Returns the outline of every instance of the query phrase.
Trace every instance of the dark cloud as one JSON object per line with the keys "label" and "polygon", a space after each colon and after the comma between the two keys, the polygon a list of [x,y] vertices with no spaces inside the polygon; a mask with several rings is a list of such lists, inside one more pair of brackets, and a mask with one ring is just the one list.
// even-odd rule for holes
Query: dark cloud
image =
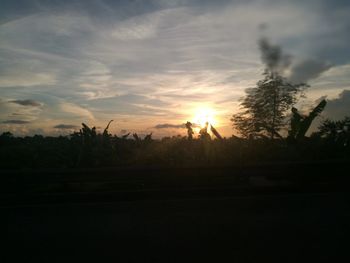
{"label": "dark cloud", "polygon": [[323,72],[331,68],[331,64],[327,62],[310,59],[308,60],[304,60],[294,65],[291,69],[291,74],[289,78],[293,83],[305,83],[310,80],[316,78]]}
{"label": "dark cloud", "polygon": [[153,128],[160,129],[173,128],[178,129],[185,128],[185,124],[169,124],[165,123],[167,124],[159,124],[153,127]]}
{"label": "dark cloud", "polygon": [[[160,129],[168,129],[166,128],[181,129],[186,128],[185,123],[181,124],[169,124],[165,123],[167,124],[159,124],[153,127],[153,128]],[[192,123],[192,127],[195,128],[200,127],[200,125],[198,124]]]}
{"label": "dark cloud", "polygon": [[5,1],[1,1],[0,16],[0,24],[5,23],[14,19],[17,19],[23,16],[26,16],[34,13],[36,10],[35,5],[34,7],[33,2],[29,1],[20,0],[15,2],[10,0],[3,0]]}
{"label": "dark cloud", "polygon": [[288,68],[291,72],[289,76],[290,81],[294,83],[305,83],[312,79],[316,78],[323,72],[331,68],[333,66],[328,62],[319,60],[311,59],[305,59],[296,63],[292,66],[292,57],[286,54],[283,54],[281,47],[277,45],[272,45],[267,38],[261,38],[259,41],[259,47],[260,49],[262,62],[266,65],[267,68],[273,71],[277,71],[282,72]]}
{"label": "dark cloud", "polygon": [[259,49],[260,49],[262,62],[264,63],[267,68],[273,71],[281,71],[287,67],[289,66],[291,58],[289,55],[283,54],[281,47],[277,45],[272,45],[268,39],[264,37],[258,41]]}
{"label": "dark cloud", "polygon": [[350,90],[343,90],[340,94],[338,98],[333,99],[327,101],[327,105],[324,111],[324,116],[328,118],[338,120],[343,118],[346,116],[350,116]]}
{"label": "dark cloud", "polygon": [[1,123],[6,124],[26,124],[30,123],[29,121],[19,120],[6,120]]}
{"label": "dark cloud", "polygon": [[77,125],[65,124],[59,124],[57,125],[52,128],[61,129],[75,129],[79,127]]}
{"label": "dark cloud", "polygon": [[33,100],[27,99],[29,100],[13,100],[8,102],[13,103],[20,105],[25,106],[39,107],[43,105],[39,102]]}
{"label": "dark cloud", "polygon": [[14,112],[15,113],[11,113],[11,116],[26,116],[26,114]]}

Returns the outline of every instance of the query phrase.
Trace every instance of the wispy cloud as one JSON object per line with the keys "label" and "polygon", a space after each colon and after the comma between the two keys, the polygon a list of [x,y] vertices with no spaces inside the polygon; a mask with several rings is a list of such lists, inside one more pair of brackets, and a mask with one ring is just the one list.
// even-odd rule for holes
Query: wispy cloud
{"label": "wispy cloud", "polygon": [[26,124],[30,123],[29,121],[19,120],[6,120],[1,123],[8,124],[17,124],[15,125],[20,124]]}
{"label": "wispy cloud", "polygon": [[94,120],[95,119],[93,114],[87,109],[75,104],[66,102],[62,102],[60,105],[61,110],[74,116],[80,117],[82,118],[86,118],[90,120]]}
{"label": "wispy cloud", "polygon": [[6,73],[6,75],[0,79],[0,87],[27,87],[45,85],[52,85],[56,83],[55,77],[49,74],[45,73],[41,73],[35,72],[37,73],[21,71],[17,71],[15,72],[10,72]]}

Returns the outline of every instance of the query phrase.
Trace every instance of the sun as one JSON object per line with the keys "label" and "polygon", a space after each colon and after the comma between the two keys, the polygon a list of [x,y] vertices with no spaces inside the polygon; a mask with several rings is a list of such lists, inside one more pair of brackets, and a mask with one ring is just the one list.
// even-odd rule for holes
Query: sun
{"label": "sun", "polygon": [[206,123],[207,122],[212,125],[215,125],[216,123],[215,117],[215,113],[213,109],[205,107],[202,108],[198,108],[194,110],[194,114],[193,121],[195,124],[199,124],[202,127],[204,127]]}

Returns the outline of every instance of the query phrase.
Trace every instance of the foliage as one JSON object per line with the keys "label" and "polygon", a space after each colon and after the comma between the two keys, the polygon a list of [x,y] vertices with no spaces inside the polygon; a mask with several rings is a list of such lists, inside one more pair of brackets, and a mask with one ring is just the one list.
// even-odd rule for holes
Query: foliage
{"label": "foliage", "polygon": [[341,145],[346,146],[348,146],[350,142],[350,117],[345,117],[345,118],[341,120],[335,121],[328,119],[324,120],[319,127],[319,131],[313,134],[313,136],[317,136],[325,138],[329,143]]}

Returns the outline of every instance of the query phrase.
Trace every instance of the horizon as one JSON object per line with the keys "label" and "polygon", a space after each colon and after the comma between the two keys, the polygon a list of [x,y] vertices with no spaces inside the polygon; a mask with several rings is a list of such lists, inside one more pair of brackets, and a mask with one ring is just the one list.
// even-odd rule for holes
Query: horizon
{"label": "horizon", "polygon": [[341,119],[350,111],[350,30],[350,4],[346,1],[311,1],[307,3],[269,0],[261,1],[197,1],[168,1],[164,0],[136,1],[5,1],[0,4],[0,132],[10,131],[17,136],[38,134],[47,135],[65,135],[79,129],[81,122],[104,129],[109,120],[114,120],[110,128],[110,133],[118,135],[127,133],[152,134],[157,138],[187,133],[182,125],[188,121],[200,124],[208,120],[227,138],[234,134],[230,118],[239,108],[239,99],[245,95],[245,89],[252,87],[261,79],[264,68],[257,42],[263,37],[281,48],[284,54],[290,56],[290,64],[284,74],[292,82],[306,82],[311,86],[305,92],[306,98],[302,98],[296,106],[302,111],[306,111],[325,96],[329,103],[322,114],[323,118]]}

